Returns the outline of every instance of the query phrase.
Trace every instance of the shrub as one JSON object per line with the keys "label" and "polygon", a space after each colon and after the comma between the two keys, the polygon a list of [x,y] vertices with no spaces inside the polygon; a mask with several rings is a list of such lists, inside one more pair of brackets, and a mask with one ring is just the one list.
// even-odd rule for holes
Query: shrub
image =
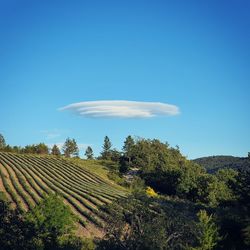
{"label": "shrub", "polygon": [[150,197],[157,197],[157,194],[154,190],[154,189],[148,186],[146,189],[146,194]]}

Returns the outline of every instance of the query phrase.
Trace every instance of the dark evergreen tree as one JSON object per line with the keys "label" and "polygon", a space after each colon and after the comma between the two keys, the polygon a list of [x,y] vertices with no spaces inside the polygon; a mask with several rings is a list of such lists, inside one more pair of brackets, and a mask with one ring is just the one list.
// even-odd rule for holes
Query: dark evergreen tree
{"label": "dark evergreen tree", "polygon": [[110,140],[108,136],[105,136],[104,141],[103,148],[102,146],[103,150],[101,153],[101,158],[105,160],[110,160],[111,158],[111,149],[112,145]]}
{"label": "dark evergreen tree", "polygon": [[94,157],[93,152],[93,151],[91,147],[89,146],[88,146],[85,152],[85,157],[86,155],[87,159],[93,159],[93,155]]}
{"label": "dark evergreen tree", "polygon": [[135,143],[133,138],[130,135],[125,139],[123,149],[124,155],[128,160],[128,164],[130,168],[131,165],[131,160],[133,152],[133,147]]}

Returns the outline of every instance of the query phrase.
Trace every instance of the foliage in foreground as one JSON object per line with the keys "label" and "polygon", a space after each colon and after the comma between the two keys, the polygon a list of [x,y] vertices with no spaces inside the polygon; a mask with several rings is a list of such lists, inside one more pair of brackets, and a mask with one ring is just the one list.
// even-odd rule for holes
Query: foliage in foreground
{"label": "foliage in foreground", "polygon": [[74,229],[74,223],[76,222],[76,218],[72,214],[70,210],[62,201],[58,196],[50,195],[39,203],[35,208],[24,214],[20,213],[18,209],[14,210],[10,208],[10,205],[1,194],[0,201],[0,243],[1,241],[0,249],[3,250],[59,250],[67,250],[71,249],[78,250],[86,249],[87,250],[94,249],[93,242],[75,236]]}
{"label": "foliage in foreground", "polygon": [[[198,218],[194,212],[191,216],[189,208],[178,202],[173,200],[167,202],[161,199],[151,198],[140,193],[131,196],[125,199],[120,199],[115,203],[109,205],[108,209],[110,216],[107,217],[106,235],[99,243],[97,249],[108,250],[114,249],[118,250],[127,249],[149,250],[162,249],[213,249],[219,239],[218,234],[218,230],[211,216],[208,216],[206,212],[202,211],[198,214]],[[177,209],[172,209],[174,205]],[[197,208],[193,208],[195,212]]]}
{"label": "foliage in foreground", "polygon": [[40,204],[27,213],[25,217],[28,222],[34,225],[35,230],[37,234],[39,241],[44,243],[46,250],[51,246],[52,247],[57,244],[58,238],[64,235],[72,234],[76,220],[69,207],[64,204],[62,199],[55,195],[50,195],[40,202]]}
{"label": "foliage in foreground", "polygon": [[198,238],[198,247],[192,249],[201,250],[207,250],[214,249],[219,241],[222,239],[219,235],[219,231],[217,226],[213,219],[212,215],[209,216],[205,210],[200,210],[198,214],[198,217],[199,221],[197,225],[200,233],[199,234],[197,238]]}

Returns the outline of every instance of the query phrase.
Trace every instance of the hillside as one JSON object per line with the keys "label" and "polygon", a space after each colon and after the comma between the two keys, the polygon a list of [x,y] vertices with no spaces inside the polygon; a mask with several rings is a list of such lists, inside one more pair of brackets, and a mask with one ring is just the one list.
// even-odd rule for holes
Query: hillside
{"label": "hillside", "polygon": [[[87,236],[102,235],[103,213],[101,206],[109,203],[115,199],[126,195],[126,191],[110,181],[105,176],[104,171],[100,165],[91,163],[89,167],[87,160],[81,166],[69,160],[48,156],[41,156],[20,154],[6,153],[0,152],[0,191],[5,192],[13,207],[17,207],[22,210],[26,211],[34,206],[47,194],[51,192],[60,194],[63,198],[65,203],[71,208],[73,213],[79,217],[79,228],[78,232]],[[96,168],[98,173],[94,172]]]}
{"label": "hillside", "polygon": [[210,156],[206,157],[203,157],[195,159],[193,161],[206,168],[208,172],[213,173],[211,172],[216,172],[218,169],[223,168],[232,168],[237,170],[238,169],[245,169],[250,168],[250,165],[249,158],[245,157],[224,156],[223,156]]}

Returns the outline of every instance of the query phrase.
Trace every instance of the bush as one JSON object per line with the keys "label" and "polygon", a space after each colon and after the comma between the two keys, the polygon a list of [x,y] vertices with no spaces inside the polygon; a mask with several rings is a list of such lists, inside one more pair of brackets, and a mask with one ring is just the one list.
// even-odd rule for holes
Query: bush
{"label": "bush", "polygon": [[36,232],[37,232],[37,242],[43,242],[45,249],[49,249],[55,247],[58,243],[58,239],[63,236],[67,234],[71,234],[75,226],[76,218],[72,213],[69,207],[67,207],[59,196],[51,194],[43,200],[35,207],[27,213],[25,217],[28,222],[33,224]]}
{"label": "bush", "polygon": [[147,187],[146,190],[146,194],[150,197],[157,197],[158,196],[156,192],[155,192],[153,188],[149,187]]}

